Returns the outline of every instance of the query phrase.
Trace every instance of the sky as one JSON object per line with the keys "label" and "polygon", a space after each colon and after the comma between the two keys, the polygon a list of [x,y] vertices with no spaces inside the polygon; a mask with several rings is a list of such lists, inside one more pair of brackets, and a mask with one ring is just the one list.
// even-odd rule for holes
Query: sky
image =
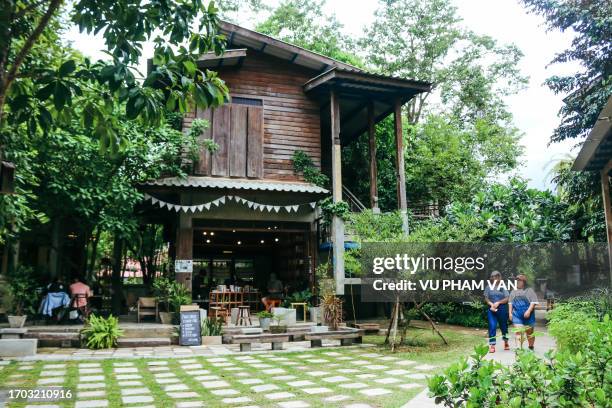
{"label": "sky", "polygon": [[[580,67],[571,63],[546,67],[556,53],[568,48],[573,36],[570,32],[546,31],[541,17],[528,14],[517,0],[453,0],[466,27],[479,34],[488,34],[502,43],[514,43],[525,53],[520,66],[523,73],[529,77],[529,85],[517,94],[506,98],[506,102],[514,117],[514,123],[523,135],[521,142],[525,149],[517,174],[529,180],[530,186],[541,189],[552,188],[549,173],[552,163],[569,155],[576,156],[575,141],[548,145],[550,136],[559,122],[558,113],[563,96],[554,94],[543,84],[544,80],[552,75],[576,72]],[[358,37],[362,35],[364,27],[372,22],[377,5],[377,0],[327,0],[326,13],[335,13],[347,33]],[[101,51],[104,45],[100,38],[80,34],[77,29],[71,29],[66,36],[76,48],[91,58],[103,58]],[[144,56],[141,68],[146,67],[145,60],[153,54],[149,45],[144,51]],[[278,0],[264,0],[264,4],[277,5]],[[254,25],[254,21],[239,21],[250,27]]]}

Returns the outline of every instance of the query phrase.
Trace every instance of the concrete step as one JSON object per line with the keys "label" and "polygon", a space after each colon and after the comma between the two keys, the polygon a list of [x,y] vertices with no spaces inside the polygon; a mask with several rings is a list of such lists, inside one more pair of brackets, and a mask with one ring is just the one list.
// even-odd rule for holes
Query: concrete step
{"label": "concrete step", "polygon": [[29,331],[24,336],[24,338],[33,338],[38,339],[38,347],[80,347],[81,343],[80,339],[80,335],[78,331],[53,331],[49,332],[41,331]]}
{"label": "concrete step", "polygon": [[122,338],[158,338],[171,337],[176,331],[175,326],[171,325],[153,324],[147,324],[143,323],[139,324],[133,323],[119,324],[123,332]]}
{"label": "concrete step", "polygon": [[171,339],[168,337],[160,337],[134,338],[127,338],[123,337],[117,340],[117,347],[120,348],[146,347],[169,346],[171,345]]}

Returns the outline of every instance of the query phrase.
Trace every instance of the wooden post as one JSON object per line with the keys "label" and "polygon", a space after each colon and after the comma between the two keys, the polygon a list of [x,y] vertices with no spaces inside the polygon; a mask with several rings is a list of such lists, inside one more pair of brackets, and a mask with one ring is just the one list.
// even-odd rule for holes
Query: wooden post
{"label": "wooden post", "polygon": [[377,154],[376,147],[375,121],[374,116],[374,102],[370,101],[368,104],[368,126],[369,148],[369,159],[370,165],[369,169],[370,187],[370,203],[372,210],[376,213],[380,212],[378,204],[377,174],[377,163],[376,158]]}
{"label": "wooden post", "polygon": [[[187,213],[179,212],[179,221],[177,230],[176,249],[176,260],[193,260],[193,238],[192,215]],[[175,274],[176,281],[181,282],[191,293],[192,287],[192,272],[181,272]],[[180,204],[183,204],[182,199]]]}
{"label": "wooden post", "polygon": [[[330,93],[330,117],[332,149],[332,197],[334,203],[340,202],[342,198],[341,154],[340,131],[340,110],[338,97],[333,89]],[[343,219],[337,216],[333,216],[332,221],[332,244],[333,268],[336,285],[336,292],[339,296],[344,294],[344,224]]]}
{"label": "wooden post", "polygon": [[402,117],[401,115],[402,103],[398,97],[395,102],[394,111],[395,134],[396,144],[396,160],[398,205],[402,218],[402,229],[404,234],[408,236],[409,230],[408,230],[407,207],[405,174],[404,151],[403,140]]}
{"label": "wooden post", "polygon": [[609,183],[609,173],[612,168],[612,160],[610,160],[601,171],[601,181],[603,205],[605,216],[608,248],[609,264],[610,283],[612,286],[612,208]]}

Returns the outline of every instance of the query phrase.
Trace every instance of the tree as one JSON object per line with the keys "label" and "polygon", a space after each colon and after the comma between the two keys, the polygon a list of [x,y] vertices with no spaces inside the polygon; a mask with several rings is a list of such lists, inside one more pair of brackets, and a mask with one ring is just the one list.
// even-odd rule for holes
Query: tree
{"label": "tree", "polygon": [[[227,98],[228,90],[214,72],[198,68],[197,61],[201,54],[212,51],[218,54],[223,51],[225,39],[218,31],[218,14],[213,0],[206,6],[202,0],[187,2],[170,0],[158,1],[122,0],[79,0],[73,3],[68,16],[63,0],[37,1],[12,0],[4,2],[0,20],[0,130],[4,136],[24,124],[29,132],[48,131],[57,123],[67,124],[76,116],[111,150],[117,150],[122,146],[116,122],[111,117],[119,107],[128,120],[139,119],[148,123],[159,123],[164,109],[186,111],[190,102],[202,107],[219,106]],[[74,23],[82,32],[102,34],[110,60],[93,63],[87,60],[65,58],[50,66],[37,64],[38,58],[49,46],[55,46],[58,27]],[[143,44],[149,41],[154,43],[153,68],[146,74],[137,74],[134,67],[142,56]],[[88,97],[83,98],[87,90],[95,90]]]}
{"label": "tree", "polygon": [[304,48],[356,66],[363,66],[363,62],[352,52],[354,46],[352,40],[342,32],[342,25],[337,19],[335,15],[325,15],[322,10],[326,0],[284,0],[271,14],[266,20],[256,26],[256,31],[263,33]]}
{"label": "tree", "polygon": [[436,110],[453,114],[459,121],[473,124],[476,119],[487,118],[492,121],[508,121],[510,117],[503,102],[503,96],[514,93],[523,86],[526,81],[517,68],[522,53],[515,45],[499,45],[493,38],[476,34],[462,27],[456,8],[447,0],[433,0],[424,2],[417,0],[381,0],[374,23],[369,27],[360,42],[367,52],[366,61],[382,73],[410,79],[432,82],[435,86],[432,92],[419,94],[408,104],[407,115],[410,124],[418,123],[424,112],[433,92],[438,92],[441,104]]}
{"label": "tree", "polygon": [[548,30],[573,31],[575,35],[570,48],[556,55],[550,63],[554,64],[575,61],[582,65],[582,70],[572,75],[554,76],[547,79],[546,84],[556,94],[567,95],[563,100],[563,105],[560,111],[561,122],[550,138],[552,143],[585,136],[595,124],[599,114],[612,93],[612,3],[608,0],[581,1],[567,0],[521,0],[528,10],[545,18]]}

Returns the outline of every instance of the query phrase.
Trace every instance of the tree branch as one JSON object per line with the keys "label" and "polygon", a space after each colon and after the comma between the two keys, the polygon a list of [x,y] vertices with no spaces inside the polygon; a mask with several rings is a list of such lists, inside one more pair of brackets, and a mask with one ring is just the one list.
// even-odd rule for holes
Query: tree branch
{"label": "tree branch", "polygon": [[63,0],[52,0],[47,10],[38,23],[38,24],[27,39],[16,57],[6,77],[5,81],[2,85],[1,93],[6,92],[15,78],[18,70],[29,52],[30,52],[35,42],[39,37],[47,26],[50,20],[61,4]]}

